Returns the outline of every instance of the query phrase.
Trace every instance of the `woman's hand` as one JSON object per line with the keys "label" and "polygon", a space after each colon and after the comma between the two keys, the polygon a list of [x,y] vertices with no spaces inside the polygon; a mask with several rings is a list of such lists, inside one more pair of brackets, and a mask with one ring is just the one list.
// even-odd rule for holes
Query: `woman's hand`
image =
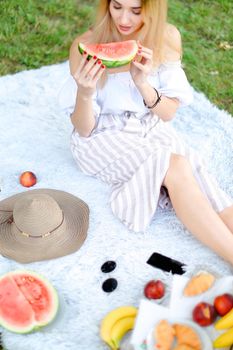
{"label": "woman's hand", "polygon": [[[136,57],[131,63],[130,68],[130,72],[133,80],[136,86],[140,86],[144,84],[147,80],[147,77],[151,71],[151,70],[153,66],[153,52],[151,49],[144,47],[143,46],[139,44],[139,49]],[[138,58],[141,58],[140,62],[137,61]]]}
{"label": "woman's hand", "polygon": [[79,66],[77,70],[73,76],[78,86],[78,90],[80,94],[87,97],[91,96],[95,93],[96,89],[97,82],[103,73],[105,69],[105,65],[102,65],[102,61],[100,60],[95,56],[94,56],[89,60],[87,59],[88,55],[85,51],[83,54],[83,56]]}

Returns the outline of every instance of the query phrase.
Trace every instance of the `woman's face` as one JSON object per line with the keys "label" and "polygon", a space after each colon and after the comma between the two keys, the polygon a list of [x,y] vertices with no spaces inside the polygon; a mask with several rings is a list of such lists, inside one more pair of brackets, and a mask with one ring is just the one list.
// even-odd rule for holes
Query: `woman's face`
{"label": "woman's face", "polygon": [[143,25],[142,16],[141,0],[111,0],[110,2],[109,9],[112,19],[116,27],[122,36],[127,36],[128,38],[132,37],[134,33],[138,31]]}

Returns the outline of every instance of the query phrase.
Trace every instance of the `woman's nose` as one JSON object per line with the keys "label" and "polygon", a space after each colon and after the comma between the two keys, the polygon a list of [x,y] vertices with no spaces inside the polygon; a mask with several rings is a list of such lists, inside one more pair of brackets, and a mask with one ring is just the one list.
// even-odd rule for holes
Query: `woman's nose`
{"label": "woman's nose", "polygon": [[123,12],[120,18],[120,22],[123,27],[125,25],[126,26],[130,24],[130,15],[129,13],[125,11],[126,12]]}

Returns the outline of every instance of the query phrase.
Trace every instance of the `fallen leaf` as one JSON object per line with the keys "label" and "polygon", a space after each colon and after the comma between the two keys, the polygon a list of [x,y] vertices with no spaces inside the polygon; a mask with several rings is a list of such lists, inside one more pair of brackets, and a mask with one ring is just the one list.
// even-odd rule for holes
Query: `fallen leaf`
{"label": "fallen leaf", "polygon": [[219,47],[220,48],[226,50],[228,50],[233,49],[233,46],[231,45],[226,41],[222,42],[220,42]]}
{"label": "fallen leaf", "polygon": [[217,75],[220,73],[217,71],[217,70],[215,71],[210,71],[210,75],[214,75],[212,76]]}

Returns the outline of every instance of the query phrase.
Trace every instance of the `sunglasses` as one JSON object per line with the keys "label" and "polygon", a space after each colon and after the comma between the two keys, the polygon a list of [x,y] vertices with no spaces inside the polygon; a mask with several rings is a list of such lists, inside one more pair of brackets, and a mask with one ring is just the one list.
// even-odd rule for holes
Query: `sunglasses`
{"label": "sunglasses", "polygon": [[[109,278],[105,280],[102,285],[102,288],[104,292],[109,293],[113,291],[117,288],[118,283],[116,279],[114,278]],[[109,261],[111,260],[107,261],[101,266],[101,271],[104,273],[109,273],[115,270],[115,269],[117,265],[115,261]]]}
{"label": "sunglasses", "polygon": [[2,338],[2,334],[0,331],[0,350],[4,350]]}

